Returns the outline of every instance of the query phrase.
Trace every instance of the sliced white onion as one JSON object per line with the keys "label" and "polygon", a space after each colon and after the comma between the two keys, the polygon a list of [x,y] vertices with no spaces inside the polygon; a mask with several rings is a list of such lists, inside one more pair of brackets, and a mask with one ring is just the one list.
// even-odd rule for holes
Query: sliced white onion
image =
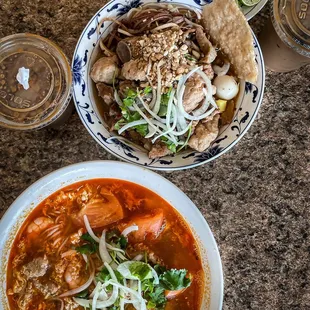
{"label": "sliced white onion", "polygon": [[123,103],[120,97],[119,96],[119,95],[116,89],[115,88],[114,94],[114,98],[117,103],[119,106],[123,106]]}
{"label": "sliced white onion", "polygon": [[116,301],[118,297],[119,293],[118,288],[115,286],[113,286],[113,290],[111,295],[108,299],[104,301],[100,301],[98,300],[96,304],[96,308],[98,309],[102,309],[113,305]]}
{"label": "sliced white onion", "polygon": [[73,297],[74,302],[81,306],[85,308],[86,307],[88,307],[89,309],[90,304],[90,300],[79,298]]}
{"label": "sliced white onion", "polygon": [[[170,120],[172,111],[174,95],[175,95],[175,90],[174,87],[171,91],[170,96],[168,102],[166,118],[166,125],[169,130],[170,127]],[[176,115],[174,115],[174,119],[176,120]]]}
{"label": "sliced white onion", "polygon": [[124,291],[129,293],[135,298],[138,300],[141,306],[141,310],[146,310],[146,305],[145,301],[142,296],[137,293],[136,291],[122,285],[113,281],[114,280],[109,280],[108,283],[119,288],[124,290]]}
{"label": "sliced white onion", "polygon": [[66,297],[70,296],[75,295],[87,289],[91,284],[94,279],[95,271],[95,267],[94,269],[93,263],[91,259],[91,258],[89,259],[90,265],[90,276],[88,280],[81,286],[77,288],[70,290],[58,296],[60,298]]}
{"label": "sliced white onion", "polygon": [[221,67],[217,65],[213,65],[213,69],[215,74],[219,76],[221,76],[226,75],[230,68],[230,63],[226,62],[225,62],[223,66]]}
{"label": "sliced white onion", "polygon": [[119,252],[125,254],[125,251],[119,248],[115,247],[114,247],[111,245],[107,243],[106,244],[107,249],[117,252]]}
{"label": "sliced white onion", "polygon": [[108,252],[106,245],[105,237],[106,235],[106,230],[103,230],[102,235],[100,239],[99,246],[99,250],[100,256],[103,262],[106,263],[110,264],[112,261],[112,259],[109,253]]}
{"label": "sliced white onion", "polygon": [[97,307],[97,302],[99,295],[100,291],[102,288],[102,284],[99,282],[98,282],[95,289],[94,290],[94,294],[92,302],[92,309],[96,309]]}
{"label": "sliced white onion", "polygon": [[146,124],[148,123],[144,120],[136,120],[138,121],[134,121],[127,124],[118,130],[118,134],[121,134],[128,129],[133,127],[136,126]]}
{"label": "sliced white onion", "polygon": [[149,125],[148,126],[148,133],[145,137],[145,138],[149,138],[153,137],[156,132],[156,130],[152,127]]}
{"label": "sliced white onion", "polygon": [[146,111],[154,118],[159,121],[163,123],[165,123],[165,119],[160,118],[160,117],[151,110],[144,101],[137,90],[138,94],[138,98],[139,100],[142,104]]}
{"label": "sliced white onion", "polygon": [[159,284],[159,278],[156,271],[154,270],[156,269],[154,269],[150,266],[152,273],[152,274],[154,278],[154,284]]}
{"label": "sliced white onion", "polygon": [[168,134],[172,133],[175,128],[176,128],[177,122],[177,117],[174,117],[174,122],[171,128],[169,125],[169,129],[161,134],[155,137],[152,141],[153,145],[156,141],[156,140],[163,136],[167,136]]}
{"label": "sliced white onion", "polygon": [[112,280],[115,280],[113,281],[118,282],[117,278],[113,270],[110,265],[106,262],[104,262],[105,267],[106,267],[110,274]]}
{"label": "sliced white onion", "polygon": [[179,98],[178,99],[178,107],[180,112],[186,119],[193,120],[200,120],[205,118],[213,113],[215,109],[214,107],[205,113],[199,116],[194,116],[187,113],[184,109],[182,99],[185,90],[185,86],[183,85],[181,89]]}
{"label": "sliced white onion", "polygon": [[142,260],[144,256],[141,254],[139,254],[133,258],[133,261],[141,261]]}
{"label": "sliced white onion", "polygon": [[97,242],[99,243],[100,239],[95,235],[91,227],[87,217],[85,214],[83,217],[85,226],[87,230],[87,231],[92,238]]}
{"label": "sliced white onion", "polygon": [[157,99],[156,92],[156,91],[153,85],[152,84],[151,80],[150,80],[147,75],[147,79],[152,89],[152,99],[149,105],[150,109],[153,109],[156,102],[156,97]]}
{"label": "sliced white onion", "polygon": [[207,93],[209,97],[212,97],[212,86],[211,81],[207,75],[199,68],[196,72],[201,76],[205,83],[207,88]]}
{"label": "sliced white onion", "polygon": [[122,253],[118,252],[116,252],[116,254],[119,258],[123,260],[127,260],[127,259]]}
{"label": "sliced white onion", "polygon": [[128,234],[132,232],[136,231],[140,228],[136,225],[131,225],[133,226],[130,226],[124,229],[121,234],[125,237],[127,237]]}
{"label": "sliced white onion", "polygon": [[157,74],[158,78],[157,85],[157,95],[156,102],[154,106],[153,111],[156,114],[158,114],[160,108],[161,96],[161,74],[160,70],[161,64],[162,62],[160,61],[157,65]]}
{"label": "sliced white onion", "polygon": [[[163,133],[159,128],[160,127],[165,129],[166,130],[167,130],[165,125],[160,122],[159,122],[156,120],[150,120],[141,110],[134,102],[133,105],[133,106],[136,110],[147,122],[154,130],[160,134]],[[166,138],[174,143],[177,143],[174,137],[168,136],[170,135],[165,135]],[[155,126],[156,125],[158,126]]]}

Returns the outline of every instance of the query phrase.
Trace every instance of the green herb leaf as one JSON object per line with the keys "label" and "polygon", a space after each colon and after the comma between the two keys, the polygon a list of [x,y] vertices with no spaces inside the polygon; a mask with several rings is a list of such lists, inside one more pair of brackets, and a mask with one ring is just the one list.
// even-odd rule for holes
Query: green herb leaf
{"label": "green herb leaf", "polygon": [[107,268],[105,267],[103,267],[100,272],[96,274],[96,280],[101,282],[104,283],[111,279],[110,273],[109,272]]}
{"label": "green herb leaf", "polygon": [[187,272],[187,270],[183,269],[179,270],[175,269],[172,269],[165,272],[159,277],[160,281],[160,286],[166,290],[170,290],[172,291],[179,290],[185,288],[186,288],[191,285],[191,280],[188,278],[186,278]]}
{"label": "green herb leaf", "polygon": [[130,98],[125,98],[123,101],[124,105],[127,107],[129,107],[133,105],[134,101],[134,99]]}
{"label": "green herb leaf", "polygon": [[176,153],[176,147],[177,147],[173,142],[169,140],[165,137],[161,137],[161,141],[165,143],[167,146],[167,147],[171,152]]}
{"label": "green herb leaf", "polygon": [[156,271],[158,275],[159,276],[168,270],[167,269],[167,268],[163,266],[159,265],[155,265],[154,268],[155,272]]}
{"label": "green herb leaf", "polygon": [[144,94],[148,94],[152,92],[152,88],[150,86],[146,86],[148,87],[144,88],[143,92]]}
{"label": "green herb leaf", "polygon": [[141,136],[145,137],[148,133],[148,125],[146,124],[141,124],[143,125],[138,125],[131,128],[134,128]]}
{"label": "green herb leaf", "polygon": [[126,97],[132,98],[136,98],[137,96],[137,95],[136,91],[133,90],[129,88],[128,89],[126,93]]}
{"label": "green herb leaf", "polygon": [[166,304],[167,300],[164,294],[164,290],[165,291],[162,287],[158,286],[157,285],[153,293],[148,294],[150,298],[151,304],[155,304],[156,305],[156,309],[159,309],[164,308],[165,304]]}
{"label": "green herb leaf", "polygon": [[122,234],[119,240],[119,242],[121,249],[125,249],[127,246],[128,242],[126,238],[126,236],[125,238]]}
{"label": "green herb leaf", "polygon": [[81,238],[83,240],[87,241],[91,243],[96,243],[96,241],[91,237],[89,233],[86,233],[82,235]]}
{"label": "green herb leaf", "polygon": [[88,296],[88,291],[86,288],[85,290],[81,292],[76,295],[75,296],[75,297],[82,298],[87,298]]}
{"label": "green herb leaf", "polygon": [[142,281],[146,279],[149,279],[153,277],[151,269],[149,265],[145,263],[137,261],[138,262],[134,262],[129,266],[129,270],[132,275],[136,277]]}

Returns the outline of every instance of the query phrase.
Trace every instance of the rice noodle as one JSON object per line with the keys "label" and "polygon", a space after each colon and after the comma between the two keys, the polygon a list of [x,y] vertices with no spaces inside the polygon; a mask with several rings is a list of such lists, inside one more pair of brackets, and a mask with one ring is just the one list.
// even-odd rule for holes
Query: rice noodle
{"label": "rice noodle", "polygon": [[135,231],[138,231],[139,227],[137,225],[133,225],[131,226],[130,226],[124,229],[121,234],[126,237],[127,237],[128,234]]}
{"label": "rice noodle", "polygon": [[87,217],[85,214],[83,217],[85,226],[87,231],[92,238],[97,242],[98,242],[99,244],[100,240],[94,233],[91,227]]}
{"label": "rice noodle", "polygon": [[102,41],[101,39],[99,42],[99,45],[102,50],[106,55],[107,56],[112,56],[116,54],[113,52],[105,46],[105,45]]}
{"label": "rice noodle", "polygon": [[69,250],[61,254],[62,259],[63,258],[69,256],[70,256],[77,253],[76,250]]}
{"label": "rice noodle", "polygon": [[153,33],[160,30],[168,28],[175,27],[180,28],[178,27],[180,26],[175,23],[166,23],[168,24],[161,25],[157,27],[156,27],[150,31]]}
{"label": "rice noodle", "polygon": [[65,239],[58,249],[57,253],[58,251],[58,255],[60,252],[66,244],[69,238],[70,237],[66,237]]}
{"label": "rice noodle", "polygon": [[117,31],[127,36],[131,37],[134,35],[120,28],[118,28]]}

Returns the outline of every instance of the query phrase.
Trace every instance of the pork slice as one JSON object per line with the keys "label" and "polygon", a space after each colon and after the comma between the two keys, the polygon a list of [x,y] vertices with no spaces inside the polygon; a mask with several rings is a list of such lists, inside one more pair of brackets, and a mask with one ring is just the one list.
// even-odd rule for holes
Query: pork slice
{"label": "pork slice", "polygon": [[213,117],[213,119],[204,123],[200,122],[196,127],[194,133],[189,140],[188,145],[195,150],[201,152],[205,151],[216,138],[217,138],[219,130],[219,121],[220,115],[218,114]]}
{"label": "pork slice", "polygon": [[119,75],[119,68],[117,64],[117,59],[116,55],[111,57],[103,57],[96,61],[91,70],[91,71],[90,75],[94,82],[96,83],[101,82],[109,84],[113,84],[113,79]]}
{"label": "pork slice", "polygon": [[211,42],[209,40],[203,30],[199,27],[197,27],[196,30],[196,37],[198,44],[200,48],[204,54],[205,55],[204,58],[200,60],[201,62],[205,62],[209,64],[213,62],[217,56],[217,53]]}
{"label": "pork slice", "polygon": [[44,257],[38,257],[34,259],[30,262],[23,266],[21,270],[22,272],[28,279],[40,277],[44,276],[49,266],[49,262],[45,254]]}
{"label": "pork slice", "polygon": [[51,281],[47,281],[44,283],[43,283],[38,279],[37,278],[33,280],[33,283],[36,289],[40,291],[45,298],[56,295],[56,293],[60,290],[60,286],[56,284]]}
{"label": "pork slice", "polygon": [[96,86],[98,91],[98,95],[102,98],[107,105],[111,105],[114,101],[114,96],[113,87],[109,86],[104,83],[100,83],[102,82],[96,84]]}
{"label": "pork slice", "polygon": [[145,81],[147,80],[146,76],[147,70],[147,62],[137,59],[135,60],[129,60],[131,61],[125,63],[123,66],[121,73],[124,78],[128,80]]}
{"label": "pork slice", "polygon": [[183,106],[186,112],[188,113],[196,109],[205,96],[203,90],[204,86],[204,82],[202,78],[197,74],[193,74],[188,80],[185,84],[185,89],[183,99]]}
{"label": "pork slice", "polygon": [[157,143],[153,144],[151,149],[148,155],[150,159],[154,159],[162,157],[173,153],[168,149],[167,145],[162,142],[155,142]]}

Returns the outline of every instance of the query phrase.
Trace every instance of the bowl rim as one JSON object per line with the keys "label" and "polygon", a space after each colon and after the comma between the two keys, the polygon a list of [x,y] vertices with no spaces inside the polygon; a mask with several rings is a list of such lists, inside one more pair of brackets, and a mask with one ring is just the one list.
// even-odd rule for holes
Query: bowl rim
{"label": "bowl rim", "polygon": [[[129,174],[133,176],[132,172],[138,172],[134,178],[139,178],[139,181],[129,180],[127,181],[143,186],[159,195],[161,194],[153,189],[149,188],[147,185],[143,185],[143,177],[151,176],[161,183],[164,188],[169,187],[175,191],[181,199],[190,205],[190,212],[195,214],[196,222],[203,224],[203,230],[207,233],[210,244],[208,248],[204,242],[200,242],[208,252],[212,252],[214,263],[218,265],[216,276],[218,280],[218,289],[219,291],[217,301],[219,308],[215,310],[221,310],[223,305],[224,291],[224,285],[223,268],[220,253],[214,236],[206,220],[198,208],[186,194],[173,183],[159,174],[148,169],[131,164],[123,162],[108,160],[91,161],[81,162],[66,166],[51,172],[40,178],[25,189],[13,202],[5,212],[0,221],[0,232],[9,229],[14,229],[14,235],[13,240],[15,240],[17,233],[27,217],[39,204],[42,201],[48,197],[53,193],[68,185],[76,183],[80,181],[101,178],[96,177],[82,178],[81,180],[73,178],[64,185],[62,179],[73,174],[83,174],[83,170],[92,169],[96,169],[101,170],[108,166],[112,168],[116,165],[124,171],[127,167],[130,171]],[[44,196],[39,202],[32,206],[26,216],[21,213],[15,219],[15,213],[17,208],[24,203],[25,198],[34,200],[32,193],[39,190],[45,192]],[[187,217],[178,207],[174,205],[163,196],[161,196],[164,199],[181,215],[192,230],[193,222],[191,225]],[[3,288],[6,283],[6,273],[3,275],[4,281],[2,281],[0,299],[0,309],[3,302],[2,297],[7,294],[3,292]],[[47,189],[43,186],[48,186],[52,183],[58,181],[57,190],[53,190],[51,193],[47,193]],[[1,243],[5,247],[6,243],[13,237],[7,233]],[[0,258],[0,266],[5,259],[4,252]],[[103,176],[102,178],[113,178],[113,176]],[[196,232],[192,231],[193,234],[201,235]],[[9,227],[4,225],[9,222]],[[10,254],[10,248],[6,251]],[[8,269],[6,264],[5,272]],[[201,251],[201,255],[206,254]],[[121,178],[114,177],[116,180]],[[15,224],[19,227],[14,227]],[[23,208],[21,212],[25,211]],[[125,177],[123,180],[127,180]]]}
{"label": "bowl rim", "polygon": [[[237,138],[216,155],[208,159],[199,162],[181,166],[174,167],[164,166],[156,166],[146,165],[135,162],[127,157],[123,156],[117,152],[109,148],[101,141],[99,137],[95,135],[93,131],[85,121],[78,106],[78,101],[76,95],[75,87],[73,87],[73,99],[77,112],[82,123],[87,130],[91,137],[102,147],[109,153],[123,161],[142,167],[145,167],[150,170],[165,171],[176,171],[189,169],[198,167],[214,160],[223,155],[233,148],[243,137],[248,131],[252,125],[255,120],[262,103],[264,95],[265,87],[265,74],[266,76],[263,54],[259,44],[258,40],[253,31],[250,26],[253,39],[258,50],[260,62],[261,72],[261,88],[262,90],[258,99],[255,111],[251,116],[251,119],[243,130],[241,134],[239,134]],[[84,28],[79,38],[74,51],[71,66],[74,67],[74,63],[76,56],[84,35],[86,31],[88,31],[90,26],[94,20],[100,13],[101,11],[105,9],[110,5],[117,0],[111,0],[99,9],[91,18],[87,24]],[[171,3],[167,0],[165,0],[161,3]],[[259,4],[264,2],[266,0],[262,0]],[[90,101],[93,105],[93,102],[90,97]],[[151,2],[156,2],[156,0],[151,0]],[[95,45],[92,49],[92,52],[95,47]],[[96,114],[96,111],[93,112]],[[174,1],[172,0],[172,4]]]}

